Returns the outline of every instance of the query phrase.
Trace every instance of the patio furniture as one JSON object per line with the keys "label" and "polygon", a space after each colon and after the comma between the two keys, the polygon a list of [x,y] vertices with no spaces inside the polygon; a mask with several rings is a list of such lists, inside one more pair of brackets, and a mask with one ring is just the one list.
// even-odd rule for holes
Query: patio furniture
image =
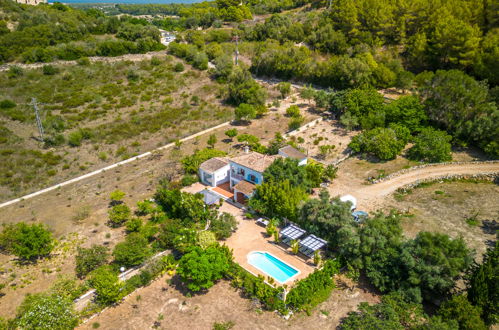
{"label": "patio furniture", "polygon": [[297,240],[307,232],[305,230],[299,227],[294,224],[291,224],[286,227],[280,231],[281,237],[281,241],[286,244],[289,245],[292,240]]}
{"label": "patio furniture", "polygon": [[301,241],[299,242],[300,248],[299,250],[304,254],[309,257],[313,257],[315,251],[319,250],[322,248],[327,245],[327,241],[318,237],[314,235],[309,235]]}
{"label": "patio furniture", "polygon": [[269,220],[268,220],[264,218],[260,218],[256,220],[256,223],[263,226],[263,227],[267,227],[269,224]]}

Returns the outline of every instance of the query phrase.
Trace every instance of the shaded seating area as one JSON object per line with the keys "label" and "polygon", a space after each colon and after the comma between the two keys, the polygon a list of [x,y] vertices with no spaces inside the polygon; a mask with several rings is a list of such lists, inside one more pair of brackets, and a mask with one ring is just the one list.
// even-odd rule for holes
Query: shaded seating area
{"label": "shaded seating area", "polygon": [[316,236],[311,234],[299,242],[299,247],[300,245],[299,251],[309,257],[313,257],[315,251],[319,250],[325,246],[327,245],[327,241],[324,240]]}
{"label": "shaded seating area", "polygon": [[286,227],[280,231],[281,238],[281,242],[282,242],[287,245],[290,245],[291,240],[297,240],[307,232],[305,230],[299,227],[294,224],[291,224]]}
{"label": "shaded seating area", "polygon": [[209,190],[206,189],[201,191],[198,193],[203,195],[203,200],[206,205],[211,205],[219,203],[221,197],[215,193]]}

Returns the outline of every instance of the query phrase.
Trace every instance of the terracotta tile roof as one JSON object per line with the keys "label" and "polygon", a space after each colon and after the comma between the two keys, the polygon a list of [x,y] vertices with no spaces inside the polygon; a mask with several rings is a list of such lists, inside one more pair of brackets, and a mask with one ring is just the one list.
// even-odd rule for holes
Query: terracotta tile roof
{"label": "terracotta tile roof", "polygon": [[204,162],[200,165],[200,169],[204,170],[203,171],[212,173],[220,169],[229,164],[228,160],[219,157],[215,157],[208,160]]}
{"label": "terracotta tile roof", "polygon": [[256,185],[244,180],[241,180],[234,186],[234,190],[236,190],[248,196],[251,195],[256,188]]}
{"label": "terracotta tile roof", "polygon": [[291,158],[294,158],[300,160],[307,158],[307,156],[303,153],[295,148],[289,145],[278,150],[283,153],[287,156]]}
{"label": "terracotta tile roof", "polygon": [[259,172],[264,172],[274,161],[276,159],[282,156],[277,155],[265,155],[255,152],[249,152],[251,153],[244,154],[240,156],[230,159],[230,161],[256,171]]}

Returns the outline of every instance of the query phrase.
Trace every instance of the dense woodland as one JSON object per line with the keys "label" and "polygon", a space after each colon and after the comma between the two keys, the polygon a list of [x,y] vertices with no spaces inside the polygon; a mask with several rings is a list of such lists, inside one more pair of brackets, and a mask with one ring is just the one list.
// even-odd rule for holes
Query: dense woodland
{"label": "dense woodland", "polygon": [[142,53],[165,48],[160,43],[160,34],[156,27],[150,25],[147,21],[125,16],[120,18],[114,17],[107,17],[97,9],[90,9],[86,11],[76,10],[61,4],[32,6],[26,5],[21,5],[9,0],[0,0],[0,63],[18,60],[25,62],[50,62],[57,59],[72,60],[89,56],[114,56],[132,53]]}

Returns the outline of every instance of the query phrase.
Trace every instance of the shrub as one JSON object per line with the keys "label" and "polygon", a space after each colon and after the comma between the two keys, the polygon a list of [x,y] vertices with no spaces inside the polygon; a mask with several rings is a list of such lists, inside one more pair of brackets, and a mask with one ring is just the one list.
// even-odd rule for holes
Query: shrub
{"label": "shrub", "polygon": [[119,281],[117,272],[113,271],[111,267],[107,265],[105,265],[98,268],[91,273],[89,283],[96,291],[96,301],[103,305],[108,305],[116,302],[120,300],[123,296],[124,292],[121,291],[125,283]]}
{"label": "shrub", "polygon": [[224,212],[215,218],[211,220],[210,225],[210,230],[214,232],[218,240],[224,240],[230,237],[237,228],[237,221],[233,215]]}
{"label": "shrub", "polygon": [[44,75],[54,75],[58,73],[59,72],[58,68],[55,67],[51,65],[45,65],[42,67],[42,71]]}
{"label": "shrub", "polygon": [[197,182],[198,182],[198,177],[194,175],[184,175],[181,180],[181,183],[183,187],[189,186]]}
{"label": "shrub", "polygon": [[3,99],[5,100],[0,101],[0,109],[8,109],[16,107],[16,103],[8,99]]}
{"label": "shrub", "polygon": [[211,246],[216,246],[217,242],[216,237],[214,233],[210,231],[204,230],[205,231],[200,231],[198,234],[197,241],[198,245],[202,248],[205,249]]}
{"label": "shrub", "polygon": [[297,116],[299,117],[295,117],[291,118],[291,119],[288,125],[288,128],[290,131],[295,130],[300,128],[304,121],[304,118],[301,116]]}
{"label": "shrub", "polygon": [[146,258],[150,256],[151,252],[150,248],[149,248],[147,239],[138,233],[131,233],[126,237],[125,241],[117,244],[114,249],[113,254],[115,261],[118,265],[123,266],[129,267],[138,265],[144,262]]}
{"label": "shrub", "polygon": [[181,161],[185,172],[191,174],[196,174],[199,168],[200,164],[209,159],[215,157],[219,157],[227,155],[224,151],[219,150],[210,148],[200,150],[196,151],[193,155],[185,157]]}
{"label": "shrub", "polygon": [[174,71],[176,72],[180,72],[184,71],[184,65],[180,62],[179,62],[175,64],[173,68]]}
{"label": "shrub", "polygon": [[118,205],[111,206],[113,207],[109,210],[109,225],[112,227],[118,227],[122,225],[129,220],[131,215],[131,211],[129,207],[125,204],[118,204]]}
{"label": "shrub", "polygon": [[335,286],[333,279],[333,276],[338,273],[340,267],[339,262],[330,260],[326,262],[322,269],[315,271],[306,278],[299,281],[289,292],[286,298],[286,303],[291,307],[297,310],[304,310],[309,313],[312,309],[320,303],[326,300],[330,295]]}
{"label": "shrub", "polygon": [[230,129],[226,131],[225,130],[225,134],[228,138],[232,139],[238,135],[238,133],[237,129],[233,128],[234,129]]}
{"label": "shrub", "polygon": [[8,74],[7,74],[9,78],[14,78],[22,76],[24,74],[24,70],[19,66],[15,65],[12,66],[11,65],[8,71]]}
{"label": "shrub", "polygon": [[76,147],[80,146],[83,139],[83,135],[81,131],[79,129],[78,131],[74,131],[69,134],[67,139],[68,143],[71,147]]}
{"label": "shrub", "polygon": [[177,272],[182,280],[191,291],[200,291],[204,289],[208,289],[213,286],[215,282],[223,278],[228,272],[232,258],[230,250],[226,247],[209,247],[204,250],[199,247],[195,247],[188,253],[183,256],[180,260]]}
{"label": "shrub", "polygon": [[236,263],[232,263],[229,273],[229,277],[232,278],[232,285],[242,289],[246,294],[248,296],[252,298],[256,298],[263,304],[264,308],[271,311],[278,310],[283,314],[287,314],[285,303],[281,298],[283,291],[283,287],[272,287],[265,283],[265,280],[263,276],[254,276]]}
{"label": "shrub", "polygon": [[290,94],[291,90],[291,84],[288,82],[281,82],[279,83],[278,84],[278,88],[281,95],[281,99],[282,97],[283,99]]}
{"label": "shrub", "polygon": [[76,272],[77,276],[81,278],[85,276],[92,271],[102,265],[106,263],[108,258],[108,248],[104,246],[93,245],[89,248],[84,248],[78,247],[77,251],[76,260]]}
{"label": "shrub", "polygon": [[300,113],[300,109],[297,105],[293,105],[286,109],[286,115],[293,118],[302,116],[301,115]]}
{"label": "shrub", "polygon": [[452,137],[444,131],[436,130],[432,128],[424,128],[421,132],[414,140],[414,145],[409,149],[408,154],[411,159],[427,162],[438,162],[449,161],[452,159],[451,152],[451,143]]}
{"label": "shrub", "polygon": [[118,189],[112,192],[111,191],[110,198],[112,203],[116,204],[121,202],[126,195],[125,192],[122,191]]}
{"label": "shrub", "polygon": [[72,329],[76,327],[78,323],[78,317],[76,312],[74,311],[72,301],[68,299],[56,295],[40,294],[29,295],[28,294],[19,308],[16,320],[17,327],[24,329]]}
{"label": "shrub", "polygon": [[28,260],[32,260],[36,258],[50,254],[55,245],[55,241],[50,231],[42,224],[33,224],[29,225],[23,222],[15,224],[11,224],[4,226],[2,233],[0,235],[0,247],[5,250],[17,256],[22,259]]}
{"label": "shrub", "polygon": [[131,233],[132,232],[139,232],[143,225],[143,223],[141,219],[139,218],[130,218],[126,223],[126,228],[127,232]]}

